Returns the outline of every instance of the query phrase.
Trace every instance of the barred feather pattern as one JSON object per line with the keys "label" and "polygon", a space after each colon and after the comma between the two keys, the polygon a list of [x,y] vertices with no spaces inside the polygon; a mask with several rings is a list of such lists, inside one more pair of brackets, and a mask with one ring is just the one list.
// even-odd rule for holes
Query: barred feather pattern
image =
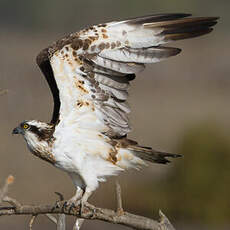
{"label": "barred feather pattern", "polygon": [[44,73],[52,91],[55,103],[54,114],[51,123],[56,124],[54,135],[53,154],[56,161],[56,166],[68,172],[73,179],[78,175],[83,178],[84,182],[91,191],[95,190],[98,185],[98,181],[103,181],[105,176],[114,175],[125,169],[132,168],[140,168],[147,161],[159,163],[168,163],[167,157],[178,157],[179,155],[158,152],[148,148],[139,146],[135,143],[121,144],[118,140],[123,140],[131,129],[128,117],[130,110],[127,100],[129,87],[136,74],[144,70],[146,64],[158,62],[181,53],[180,49],[172,47],[167,47],[163,45],[172,41],[200,36],[211,32],[212,28],[216,23],[218,18],[214,17],[192,17],[188,14],[159,14],[96,25],[72,34],[58,41],[40,53],[37,58],[38,63]]}

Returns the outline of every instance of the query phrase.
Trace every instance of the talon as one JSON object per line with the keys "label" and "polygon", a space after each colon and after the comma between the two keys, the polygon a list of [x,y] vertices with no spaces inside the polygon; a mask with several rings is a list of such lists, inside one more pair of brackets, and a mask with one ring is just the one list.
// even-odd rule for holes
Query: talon
{"label": "talon", "polygon": [[87,204],[88,204],[88,202],[81,200],[80,205],[80,214],[83,215],[84,215],[84,209]]}
{"label": "talon", "polygon": [[81,217],[84,213],[83,214],[84,206],[84,201],[83,203],[81,199],[80,206],[80,213]]}
{"label": "talon", "polygon": [[62,207],[62,211],[63,211],[67,208],[69,204],[68,201],[65,201]]}
{"label": "talon", "polygon": [[76,208],[75,202],[74,204],[73,202],[70,206],[69,211],[70,214],[71,210]]}

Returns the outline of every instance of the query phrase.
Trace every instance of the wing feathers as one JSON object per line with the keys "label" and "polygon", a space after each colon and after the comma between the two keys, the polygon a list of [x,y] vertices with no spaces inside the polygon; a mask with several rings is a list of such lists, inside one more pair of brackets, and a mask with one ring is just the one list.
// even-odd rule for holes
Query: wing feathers
{"label": "wing feathers", "polygon": [[50,122],[51,124],[55,124],[57,121],[59,117],[60,103],[59,92],[55,78],[53,72],[49,59],[49,54],[48,52],[49,48],[46,48],[40,52],[36,58],[36,61],[41,70],[45,77],[48,83],[52,93],[54,104],[54,106],[52,118]]}
{"label": "wing feathers", "polygon": [[191,25],[189,26],[201,25],[205,25],[209,27],[215,25],[217,22],[218,17],[191,17],[189,18],[179,19],[175,20],[165,21],[152,22],[148,23],[144,23],[143,26],[147,28],[161,27],[165,28],[174,27],[185,27]]}
{"label": "wing feathers", "polygon": [[167,14],[165,15],[154,15],[137,19],[130,20],[124,21],[120,24],[114,24],[114,29],[112,24],[108,27],[109,31],[115,31],[117,35],[120,31],[120,34],[121,39],[127,39],[127,41],[120,40],[126,42],[128,47],[135,48],[145,48],[153,46],[157,46],[171,41],[172,40],[177,40],[181,39],[190,38],[203,35],[210,32],[212,27],[217,23],[218,17],[187,17],[191,15],[183,14]]}
{"label": "wing feathers", "polygon": [[107,69],[109,69],[118,72],[127,74],[136,73],[143,71],[145,67],[143,66],[145,65],[134,63],[127,63],[119,61],[116,61],[105,58],[99,57],[101,56],[97,56],[92,59],[94,63]]}
{"label": "wing feathers", "polygon": [[106,92],[111,96],[116,98],[122,101],[123,101],[127,100],[128,96],[128,94],[127,90],[121,90],[109,87],[109,86],[104,85],[100,85],[100,88]]}
{"label": "wing feathers", "polygon": [[104,51],[99,54],[100,56],[101,57],[109,59],[116,61],[128,62],[141,63],[155,63],[163,60],[171,56],[177,55],[177,54],[181,52],[181,50],[177,48],[166,47],[156,46],[158,47],[142,48],[138,49],[126,47],[121,49],[109,51],[107,50]]}
{"label": "wing feathers", "polygon": [[[129,86],[129,85],[128,81],[124,81],[123,83],[121,82],[116,81],[116,79],[118,78],[114,77],[100,73],[96,73],[95,76],[95,80],[101,84],[105,85],[112,88],[123,90],[128,90]],[[124,77],[126,76],[122,77],[122,78],[126,78]]]}
{"label": "wing feathers", "polygon": [[159,28],[157,29],[161,28],[164,30],[156,36],[164,37],[163,38],[163,42],[168,42],[172,40],[177,40],[190,38],[200,36],[208,33],[212,31],[211,27],[215,25],[217,22],[218,17],[196,17],[194,18],[187,18],[169,21],[156,22],[148,23],[144,24],[144,27],[154,29]]}
{"label": "wing feathers", "polygon": [[[141,17],[118,22],[113,22],[90,27],[79,32],[71,34],[55,43],[38,56],[38,63],[40,67],[45,75],[53,94],[55,102],[54,115],[52,121],[54,124],[57,120],[60,112],[63,118],[68,115],[70,111],[74,110],[73,117],[78,114],[91,117],[95,116],[93,121],[101,125],[101,130],[111,137],[121,137],[127,134],[130,130],[128,119],[129,107],[126,102],[128,95],[129,82],[135,78],[135,74],[141,71],[145,68],[145,64],[158,62],[170,57],[176,55],[182,51],[177,48],[163,46],[163,44],[175,40],[196,37],[211,32],[212,28],[217,22],[218,17],[190,17],[190,14],[177,13],[175,14],[160,14]],[[59,110],[61,100],[61,109]]]}
{"label": "wing feathers", "polygon": [[166,34],[164,37],[164,41],[167,42],[179,40],[193,38],[204,35],[209,33],[214,29],[210,28],[206,28],[204,29],[200,29],[198,30],[185,33],[178,33]]}
{"label": "wing feathers", "polygon": [[191,14],[179,13],[170,13],[168,14],[158,14],[152,15],[141,17],[134,18],[124,21],[127,23],[131,25],[140,24],[150,23],[155,22],[166,21],[173,20],[186,17],[191,16]]}

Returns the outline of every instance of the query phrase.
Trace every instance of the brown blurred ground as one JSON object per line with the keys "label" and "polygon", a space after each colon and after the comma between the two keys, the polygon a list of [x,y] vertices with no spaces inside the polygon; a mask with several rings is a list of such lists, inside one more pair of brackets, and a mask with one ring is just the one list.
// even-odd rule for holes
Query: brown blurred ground
{"label": "brown blurred ground", "polygon": [[[0,97],[1,110],[0,115],[1,128],[0,133],[0,183],[2,184],[8,174],[12,174],[16,177],[16,181],[10,191],[10,195],[15,197],[23,203],[37,203],[55,202],[55,191],[62,192],[67,199],[73,194],[74,188],[70,179],[62,172],[34,157],[28,151],[24,142],[21,137],[11,135],[12,129],[21,121],[27,119],[36,119],[49,121],[52,113],[52,98],[46,82],[35,63],[35,57],[38,52],[52,42],[65,34],[79,29],[86,25],[122,18],[160,12],[191,12],[196,15],[221,17],[220,23],[215,27],[214,32],[204,37],[178,42],[174,45],[184,50],[181,54],[166,61],[148,66],[145,72],[138,75],[130,91],[130,103],[132,107],[131,122],[133,126],[133,131],[129,136],[142,144],[163,150],[184,153],[184,159],[178,160],[168,166],[162,166],[154,165],[140,172],[131,171],[119,177],[123,191],[124,206],[127,210],[143,215],[157,217],[157,212],[160,207],[171,219],[179,229],[229,229],[230,205],[228,195],[230,191],[229,184],[229,173],[230,158],[229,145],[230,135],[229,128],[230,106],[229,108],[230,88],[229,46],[230,34],[229,1],[159,1],[66,1],[70,4],[59,1],[28,1],[24,0],[12,2],[0,0],[0,88],[9,90],[8,94]],[[114,179],[110,179],[108,183],[102,184],[91,199],[91,202],[103,207],[114,207]],[[0,217],[0,229],[28,229],[28,217]],[[123,227],[110,225],[99,222],[87,222],[83,229],[104,229],[109,228],[119,229]],[[45,217],[39,217],[35,224],[34,229],[56,229]],[[213,196],[209,195],[212,190]]]}

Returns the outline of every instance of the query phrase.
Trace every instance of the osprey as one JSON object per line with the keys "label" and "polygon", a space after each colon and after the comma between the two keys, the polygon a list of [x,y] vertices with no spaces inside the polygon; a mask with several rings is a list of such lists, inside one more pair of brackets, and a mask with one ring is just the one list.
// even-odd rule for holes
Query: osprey
{"label": "osprey", "polygon": [[130,109],[126,101],[131,80],[135,79],[135,74],[145,69],[145,64],[158,62],[178,54],[181,50],[177,48],[162,46],[166,43],[177,40],[195,37],[209,33],[217,22],[218,17],[192,17],[188,14],[178,13],[174,14],[160,14],[95,25],[64,37],[40,52],[37,58],[37,63],[45,76],[53,95],[54,107],[52,119],[50,123],[33,120],[23,122],[13,130],[13,134],[22,134],[31,152],[35,155],[68,173],[72,179],[76,189],[76,194],[70,201],[80,200],[85,202],[101,181],[105,181],[105,177],[113,175],[130,168],[138,169],[146,165],[146,161],[164,164],[170,162],[166,157],[176,158],[181,155],[156,151],[151,148],[140,146],[137,142],[126,138],[130,128],[128,120]]}

